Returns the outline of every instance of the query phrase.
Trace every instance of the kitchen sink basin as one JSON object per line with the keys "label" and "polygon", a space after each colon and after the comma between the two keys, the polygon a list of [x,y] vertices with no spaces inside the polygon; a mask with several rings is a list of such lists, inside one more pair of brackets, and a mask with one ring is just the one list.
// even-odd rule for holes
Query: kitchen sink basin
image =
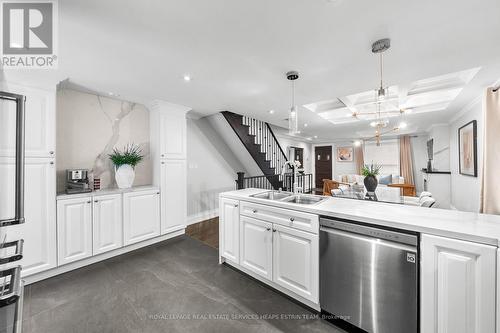
{"label": "kitchen sink basin", "polygon": [[251,197],[263,199],[274,200],[279,200],[292,196],[292,193],[288,192],[283,192],[271,191],[267,191],[269,192],[265,192],[257,194],[251,195]]}
{"label": "kitchen sink basin", "polygon": [[326,199],[325,197],[310,195],[294,195],[284,199],[281,201],[286,202],[300,204],[306,205],[310,205],[318,203]]}

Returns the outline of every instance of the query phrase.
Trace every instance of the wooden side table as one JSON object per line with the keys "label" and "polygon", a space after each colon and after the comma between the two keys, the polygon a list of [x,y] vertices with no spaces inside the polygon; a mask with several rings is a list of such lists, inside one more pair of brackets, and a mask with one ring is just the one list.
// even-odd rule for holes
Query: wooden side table
{"label": "wooden side table", "polygon": [[390,184],[387,186],[392,187],[400,188],[403,196],[411,196],[415,197],[416,196],[416,192],[415,185],[411,184]]}

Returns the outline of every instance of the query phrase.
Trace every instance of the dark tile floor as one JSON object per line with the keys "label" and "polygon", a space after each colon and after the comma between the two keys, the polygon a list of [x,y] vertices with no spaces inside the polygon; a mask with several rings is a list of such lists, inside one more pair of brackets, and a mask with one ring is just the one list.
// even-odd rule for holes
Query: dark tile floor
{"label": "dark tile floor", "polygon": [[225,265],[218,265],[217,250],[187,236],[182,236],[171,240],[27,286],[25,293],[23,332],[63,333],[154,332],[342,332],[333,326],[317,317],[311,312],[243,274]]}

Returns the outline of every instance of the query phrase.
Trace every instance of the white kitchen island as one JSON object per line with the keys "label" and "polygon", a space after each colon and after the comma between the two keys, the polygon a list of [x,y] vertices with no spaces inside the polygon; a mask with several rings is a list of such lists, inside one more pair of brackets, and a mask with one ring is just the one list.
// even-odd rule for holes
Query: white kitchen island
{"label": "white kitchen island", "polygon": [[220,262],[225,262],[316,310],[320,310],[319,293],[319,216],[338,218],[385,228],[391,228],[420,233],[420,332],[454,332],[475,333],[499,332],[497,321],[499,278],[498,272],[500,232],[500,216],[479,214],[330,197],[316,204],[304,205],[275,200],[255,198],[250,196],[266,191],[261,189],[246,189],[221,193],[220,198],[220,246],[219,250]]}

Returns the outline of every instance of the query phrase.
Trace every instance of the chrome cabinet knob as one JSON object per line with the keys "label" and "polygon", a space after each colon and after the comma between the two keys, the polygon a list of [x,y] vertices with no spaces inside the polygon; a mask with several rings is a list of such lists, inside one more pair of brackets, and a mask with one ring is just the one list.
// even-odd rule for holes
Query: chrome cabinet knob
{"label": "chrome cabinet knob", "polygon": [[275,232],[278,230],[274,229],[271,231]]}
{"label": "chrome cabinet knob", "polygon": [[272,229],[268,227],[268,228],[265,229],[268,231],[270,231]]}
{"label": "chrome cabinet knob", "polygon": [[290,219],[290,222],[294,222],[294,218],[292,216]]}
{"label": "chrome cabinet knob", "polygon": [[49,163],[52,165],[54,165],[54,162],[52,161]]}
{"label": "chrome cabinet knob", "polygon": [[251,211],[254,213],[257,213],[257,210],[255,209]]}
{"label": "chrome cabinet knob", "polygon": [[238,206],[238,204],[234,204],[234,207],[237,208]]}
{"label": "chrome cabinet knob", "polygon": [[96,203],[99,201],[97,200],[93,201]]}
{"label": "chrome cabinet knob", "polygon": [[49,151],[49,154],[52,155],[54,154],[54,151]]}
{"label": "chrome cabinet knob", "polygon": [[86,202],[89,204],[92,202],[90,200]]}

